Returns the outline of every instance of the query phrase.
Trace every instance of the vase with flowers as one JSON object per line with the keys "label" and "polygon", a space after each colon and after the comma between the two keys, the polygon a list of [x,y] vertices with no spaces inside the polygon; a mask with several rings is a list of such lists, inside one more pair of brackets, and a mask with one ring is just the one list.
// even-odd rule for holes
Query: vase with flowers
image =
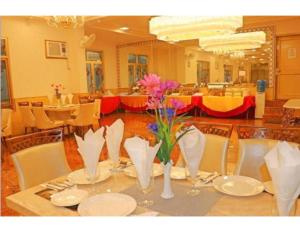
{"label": "vase with flowers", "polygon": [[54,90],[55,92],[55,96],[57,101],[60,106],[61,102],[61,91],[65,89],[63,85],[64,84],[53,84],[55,83],[51,84],[51,86]]}
{"label": "vase with flowers", "polygon": [[[139,86],[146,92],[149,96],[147,103],[147,108],[154,111],[155,117],[155,122],[148,124],[148,127],[155,136],[157,142],[162,141],[160,148],[157,154],[157,157],[160,161],[163,166],[164,170],[164,182],[163,191],[160,197],[167,199],[174,197],[171,186],[170,175],[172,164],[171,156],[173,148],[180,138],[184,136],[189,130],[186,125],[188,117],[184,115],[177,116],[177,110],[183,109],[184,105],[181,101],[174,99],[167,100],[166,96],[166,92],[171,91],[177,89],[180,85],[178,82],[170,80],[162,81],[158,75],[153,74],[149,74],[144,76],[144,78],[138,81]],[[179,130],[181,134],[177,139],[175,135]]]}

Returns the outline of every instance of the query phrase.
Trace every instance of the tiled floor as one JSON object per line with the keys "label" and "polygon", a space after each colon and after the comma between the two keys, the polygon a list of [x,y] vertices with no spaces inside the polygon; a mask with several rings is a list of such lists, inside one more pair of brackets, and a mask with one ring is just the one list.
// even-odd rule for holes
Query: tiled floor
{"label": "tiled floor", "polygon": [[[125,132],[124,137],[128,137],[132,136],[136,134],[146,137],[152,134],[147,130],[146,126],[149,122],[153,120],[151,117],[146,114],[130,113],[116,113],[104,117],[101,121],[102,125],[109,125],[114,122],[118,118],[122,118],[125,124]],[[2,168],[1,173],[1,216],[13,216],[18,214],[8,208],[5,203],[5,197],[19,191],[17,176],[11,159],[5,150],[5,156],[4,161],[1,165]],[[72,135],[64,138],[65,148],[68,162],[70,166],[73,170],[78,169],[83,167],[83,163],[77,150],[77,146],[75,140]],[[233,171],[236,159],[238,147],[237,136],[236,130],[234,129],[231,137],[229,150],[228,157],[228,167],[229,173]],[[198,117],[194,120],[222,123],[227,123],[235,125],[238,124],[259,125],[263,124],[261,120],[251,120],[229,119],[222,119],[208,118]],[[176,162],[179,152],[178,147],[174,149],[173,158]],[[101,159],[106,159],[107,155],[106,147],[104,147],[101,155]],[[126,156],[126,153],[123,147],[121,149],[121,155]]]}

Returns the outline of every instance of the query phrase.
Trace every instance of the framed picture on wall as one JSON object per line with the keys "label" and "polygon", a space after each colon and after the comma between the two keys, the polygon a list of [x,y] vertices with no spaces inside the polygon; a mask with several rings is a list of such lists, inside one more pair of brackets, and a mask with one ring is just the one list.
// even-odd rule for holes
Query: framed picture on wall
{"label": "framed picture on wall", "polygon": [[6,57],[7,55],[7,39],[5,38],[1,38],[1,55],[2,57]]}
{"label": "framed picture on wall", "polygon": [[61,59],[67,59],[67,46],[66,42],[58,41],[49,40],[45,40],[45,46],[46,58]]}

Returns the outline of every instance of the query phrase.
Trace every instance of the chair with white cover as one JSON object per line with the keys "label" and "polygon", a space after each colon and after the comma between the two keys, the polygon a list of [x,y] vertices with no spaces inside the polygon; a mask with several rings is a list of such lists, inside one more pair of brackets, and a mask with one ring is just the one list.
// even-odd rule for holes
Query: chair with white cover
{"label": "chair with white cover", "polygon": [[38,107],[33,106],[32,109],[34,117],[35,115],[36,123],[36,127],[41,130],[53,129],[54,128],[63,127],[64,125],[64,121],[56,120],[54,121],[50,120],[45,111],[43,107],[38,106]]}
{"label": "chair with white cover", "polygon": [[12,110],[10,109],[1,109],[1,144],[3,144],[3,146],[1,149],[1,160],[4,161],[4,147],[6,144],[6,139],[10,137],[12,134]]}
{"label": "chair with white cover", "polygon": [[101,117],[101,99],[95,99],[94,104],[94,117],[97,124],[99,124],[100,127],[101,125],[100,119]]}
{"label": "chair with white cover", "polygon": [[267,181],[271,179],[265,161],[264,156],[280,141],[287,141],[290,145],[298,147],[300,143],[300,129],[294,128],[273,128],[261,127],[249,126],[243,125],[245,126],[237,125],[237,130],[239,142],[239,153],[237,165],[234,174],[239,175],[248,176],[256,179],[262,181]]}
{"label": "chair with white cover", "polygon": [[[201,161],[199,169],[202,171],[213,172],[217,172],[223,175],[227,175],[227,152],[229,141],[232,131],[232,124],[226,124],[204,123],[195,121],[191,123],[204,134],[206,139],[204,151]],[[184,160],[181,154],[176,164],[176,165],[181,167],[185,166]]]}
{"label": "chair with white cover", "polygon": [[33,114],[30,106],[28,105],[30,104],[26,105],[21,103],[19,103],[19,110],[22,118],[23,124],[25,128],[25,134],[27,134],[27,131],[30,127],[31,131],[32,132],[33,132],[35,127],[36,127],[36,120]]}
{"label": "chair with white cover", "polygon": [[83,130],[85,127],[92,128],[95,120],[94,114],[95,112],[95,106],[94,102],[92,103],[90,103],[80,104],[78,114],[75,119],[71,119],[66,121],[67,125],[68,125],[72,126],[76,128],[80,128],[80,133],[83,134],[84,132],[84,130]]}
{"label": "chair with white cover", "polygon": [[12,158],[18,177],[19,184],[21,191],[48,181],[67,174],[71,171],[66,159],[64,144],[62,141],[63,135],[62,129],[56,129],[14,137],[7,140],[8,148]]}

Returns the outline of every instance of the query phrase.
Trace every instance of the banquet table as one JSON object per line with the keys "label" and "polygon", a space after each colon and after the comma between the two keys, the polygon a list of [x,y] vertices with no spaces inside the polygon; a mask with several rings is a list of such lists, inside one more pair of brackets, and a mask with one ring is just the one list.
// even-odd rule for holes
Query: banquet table
{"label": "banquet table", "polygon": [[[208,216],[247,216],[251,215],[256,216],[267,216],[271,215],[273,196],[265,192],[258,195],[249,197],[234,197],[219,193],[220,194],[219,198],[212,206],[206,214]],[[6,202],[8,207],[16,211],[22,215],[35,216],[79,216],[78,212],[65,207],[56,207],[48,200],[36,194],[38,192],[45,188],[39,185],[11,195],[6,198]],[[105,181],[97,183],[93,186],[89,185],[82,185],[77,187],[83,189],[84,189],[90,192],[103,193],[108,191],[109,188],[113,192],[121,192],[135,185],[137,180],[128,176],[121,172],[114,177],[111,177]],[[151,211],[150,209],[138,206],[132,214],[133,215],[138,215],[144,212]],[[190,187],[190,184],[184,180],[179,181],[187,187],[187,191]],[[103,167],[107,166],[109,162],[107,161],[103,161],[98,165]],[[296,214],[300,216],[300,202],[298,198],[298,209]],[[54,180],[60,181],[66,179],[66,175]],[[154,185],[158,178],[162,178],[162,175],[154,179]],[[213,187],[208,188],[204,187],[208,190],[215,191]],[[170,214],[160,213],[158,215],[167,216]],[[172,199],[176,199],[176,196]],[[174,183],[175,180],[171,181]]]}
{"label": "banquet table", "polygon": [[119,108],[120,104],[120,96],[103,96],[101,100],[101,113],[102,115],[106,115],[111,113],[115,111]]}
{"label": "banquet table", "polygon": [[71,115],[74,111],[79,109],[79,104],[68,104],[64,105],[44,105],[43,107],[46,112],[48,116],[51,120],[63,120],[61,121],[67,120],[71,118]]}
{"label": "banquet table", "polygon": [[255,107],[255,96],[236,97],[228,96],[193,96],[193,97],[192,101],[194,106],[211,116],[222,118],[225,118],[237,116],[242,114],[246,112],[250,109]]}

